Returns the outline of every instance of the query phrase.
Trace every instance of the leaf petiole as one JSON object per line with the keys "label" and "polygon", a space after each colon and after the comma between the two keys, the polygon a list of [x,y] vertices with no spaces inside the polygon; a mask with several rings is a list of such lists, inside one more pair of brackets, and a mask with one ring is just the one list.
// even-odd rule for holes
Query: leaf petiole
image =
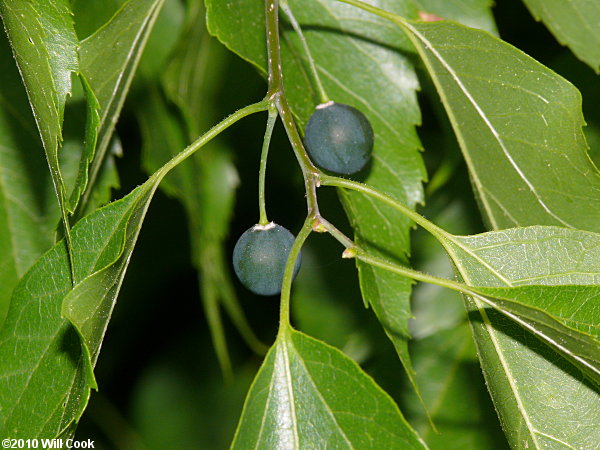
{"label": "leaf petiole", "polygon": [[379,200],[387,204],[400,212],[430,233],[443,244],[445,240],[452,238],[446,231],[431,222],[416,212],[389,196],[372,187],[362,183],[338,177],[320,174],[320,185],[327,186],[333,186],[341,188],[345,188],[366,194]]}

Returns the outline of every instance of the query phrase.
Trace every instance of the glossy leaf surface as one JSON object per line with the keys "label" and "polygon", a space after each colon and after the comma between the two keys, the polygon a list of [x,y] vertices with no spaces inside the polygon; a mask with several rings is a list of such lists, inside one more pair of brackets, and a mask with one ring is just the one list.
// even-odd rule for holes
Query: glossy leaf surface
{"label": "glossy leaf surface", "polygon": [[71,75],[78,70],[77,47],[79,43],[75,31],[71,15],[70,4],[67,0],[59,0],[37,4],[16,0],[3,0],[0,4],[0,11],[29,99],[44,147],[60,208],[66,211],[66,193],[63,179],[60,172],[58,152],[62,142],[62,125],[66,98],[71,92]]}
{"label": "glossy leaf surface", "polygon": [[[5,325],[0,333],[0,355],[3,365],[0,377],[0,434],[4,437],[57,437],[81,416],[89,397],[90,389],[96,387],[92,371],[105,330],[148,204],[157,185],[157,178],[153,177],[126,197],[113,203],[80,221],[73,229],[73,257],[76,262],[76,285],[72,286],[69,261],[65,244],[61,241],[40,259],[23,278],[15,289]],[[63,316],[68,317],[76,326],[83,340],[83,344],[71,322]],[[55,380],[51,386],[47,379]]]}
{"label": "glossy leaf surface", "polygon": [[[451,121],[466,160],[484,217],[493,229],[540,224],[564,226],[598,231],[600,224],[600,175],[589,159],[582,129],[581,95],[570,83],[513,47],[483,32],[448,22],[431,23],[414,23],[406,26],[435,83]],[[576,205],[585,205],[585,211]]]}
{"label": "glossy leaf surface", "polygon": [[[409,24],[404,25],[426,63],[447,110],[467,161],[483,214],[493,228],[534,224],[557,224],[597,231],[600,212],[599,175],[588,157],[581,129],[583,123],[579,93],[566,81],[513,48],[481,32],[449,23]],[[511,445],[538,448],[559,442],[566,446],[585,446],[599,437],[590,428],[598,419],[597,409],[598,393],[587,384],[581,372],[565,361],[557,361],[557,355],[528,332],[495,313],[485,311],[482,303],[469,301],[470,315],[485,376]],[[515,266],[511,253],[504,253],[498,260],[505,271],[514,266],[519,272],[516,278],[536,278],[540,267],[548,267],[550,272],[559,272],[564,261],[551,254],[537,264],[522,259]],[[459,274],[469,285],[484,285],[497,275],[480,265],[463,267],[459,258],[453,255]],[[548,399],[570,405],[573,409],[552,407]],[[574,414],[587,419],[573,427],[570,419]],[[512,274],[502,274],[508,283],[493,281],[493,285],[511,283]],[[583,272],[594,271],[593,267],[580,267]],[[505,64],[498,64],[499,58],[505,58]],[[528,280],[524,283],[535,284],[541,282]],[[555,381],[540,384],[540,379]]]}
{"label": "glossy leaf surface", "polygon": [[54,230],[60,216],[41,142],[25,91],[7,41],[3,36],[0,40],[0,84],[2,88],[0,95],[0,277],[0,328],[8,308],[13,288],[38,257],[53,245]]}
{"label": "glossy leaf surface", "polygon": [[[597,233],[553,227],[536,226],[520,229],[511,229],[471,236],[453,237],[445,245],[455,264],[458,274],[470,285],[489,286],[489,292],[506,290],[507,286],[518,286],[517,290],[529,291],[527,303],[547,311],[532,323],[530,314],[539,314],[532,310],[513,310],[514,303],[502,305],[506,312],[519,314],[529,326],[523,328],[500,314],[487,308],[481,300],[467,299],[467,305],[484,373],[509,441],[513,446],[528,445],[532,448],[540,448],[560,441],[566,446],[585,447],[600,437],[594,424],[599,420],[597,390],[580,371],[535,336],[539,332],[560,343],[576,346],[569,336],[560,336],[566,330],[548,329],[545,324],[548,314],[557,316],[561,324],[597,336],[597,286],[585,287],[598,283],[599,270],[597,257],[599,238]],[[591,353],[592,359],[597,359],[597,350],[592,341],[583,344],[584,353]],[[574,414],[581,419],[575,425],[571,419]],[[561,350],[560,354],[570,357],[567,352]]]}
{"label": "glossy leaf surface", "polygon": [[[595,383],[596,387],[600,387],[600,346],[597,311],[600,305],[600,288],[596,286],[545,286],[531,285],[508,288],[472,288],[478,295],[472,296],[496,309],[535,335],[576,366],[591,380]],[[583,321],[577,320],[577,314],[569,313],[564,310],[573,309],[572,304],[578,309],[587,307],[596,317]],[[567,317],[556,316],[556,314],[567,312]],[[548,308],[557,310],[555,314],[549,313]],[[531,306],[538,304],[542,307]]]}
{"label": "glossy leaf surface", "polygon": [[38,4],[8,0],[0,3],[0,11],[6,32],[26,90],[43,146],[63,224],[62,231],[70,242],[70,225],[68,219],[68,196],[59,161],[59,153],[63,140],[62,131],[66,99],[71,93],[71,75],[78,70],[77,47],[79,43],[73,24],[70,2],[63,0]]}
{"label": "glossy leaf surface", "polygon": [[250,390],[232,447],[237,448],[347,448],[375,449],[386,448],[411,449],[426,447],[407,423],[390,397],[385,393],[351,360],[338,350],[303,334],[290,329],[279,337],[267,356]]}

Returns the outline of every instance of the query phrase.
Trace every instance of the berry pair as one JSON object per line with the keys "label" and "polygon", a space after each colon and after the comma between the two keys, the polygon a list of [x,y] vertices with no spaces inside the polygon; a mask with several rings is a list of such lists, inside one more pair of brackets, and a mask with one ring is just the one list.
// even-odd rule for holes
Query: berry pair
{"label": "berry pair", "polygon": [[[347,175],[355,173],[364,168],[370,158],[374,140],[372,128],[367,118],[359,111],[351,106],[330,101],[318,106],[308,121],[305,136],[305,145],[310,156],[319,168],[333,172]],[[236,243],[233,254],[233,263],[235,272],[242,284],[251,291],[259,295],[274,295],[280,293],[284,275],[285,266],[295,237],[285,228],[272,222],[267,225],[256,225],[244,232]],[[297,275],[300,266],[301,256],[295,262],[293,277]]]}

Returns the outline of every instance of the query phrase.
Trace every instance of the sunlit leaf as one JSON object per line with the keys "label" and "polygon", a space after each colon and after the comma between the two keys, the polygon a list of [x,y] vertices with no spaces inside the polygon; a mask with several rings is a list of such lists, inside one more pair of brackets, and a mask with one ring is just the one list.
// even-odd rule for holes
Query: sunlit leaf
{"label": "sunlit leaf", "polygon": [[[512,47],[482,32],[446,22],[426,23],[409,23],[395,19],[411,36],[433,79],[444,103],[467,161],[483,214],[493,228],[539,224],[563,225],[597,232],[600,221],[600,178],[589,158],[581,129],[583,124],[580,95],[569,83]],[[511,445],[537,448],[558,443],[582,448],[600,439],[592,424],[598,421],[597,404],[599,395],[586,382],[584,375],[565,360],[559,361],[556,353],[527,331],[493,312],[486,312],[482,302],[469,300],[468,305],[484,374]],[[497,260],[503,270],[520,269],[517,278],[527,280],[526,284],[540,284],[535,278],[541,266],[546,265],[551,272],[559,272],[565,262],[552,253],[540,261],[519,260],[515,267],[514,254],[505,251]],[[463,267],[460,258],[452,255],[460,275],[469,285],[487,285],[497,275],[481,265]],[[494,280],[491,285],[511,285],[515,273],[502,273],[506,281]],[[593,267],[576,267],[583,272],[595,272]],[[555,404],[572,405],[572,408],[554,408]],[[583,419],[575,425],[571,419],[574,415]]]}
{"label": "sunlit leaf", "polygon": [[[539,448],[554,442],[564,442],[571,446],[584,448],[600,438],[599,430],[593,425],[599,420],[597,391],[587,381],[583,373],[560,356],[570,358],[568,349],[559,349],[538,333],[542,333],[563,347],[577,348],[580,336],[562,328],[567,327],[597,335],[598,313],[597,286],[584,286],[598,284],[600,237],[597,233],[553,227],[537,226],[452,238],[444,244],[464,281],[471,285],[488,286],[489,294],[504,295],[511,286],[515,295],[526,294],[526,303],[534,308],[500,302],[495,305],[515,316],[519,324],[486,307],[480,298],[468,299],[467,303],[485,376],[508,437],[513,444],[527,442],[530,447]],[[583,336],[582,351],[570,351],[588,359],[598,359],[596,344]],[[571,418],[576,414],[579,419],[574,425]]]}
{"label": "sunlit leaf", "polygon": [[[91,388],[96,387],[92,371],[104,333],[148,205],[159,179],[154,177],[129,195],[86,217],[73,228],[72,256],[76,264],[76,286],[72,286],[69,257],[63,240],[41,258],[22,279],[15,289],[5,324],[0,333],[0,358],[3,362],[0,378],[0,431],[3,437],[56,437],[78,420],[87,404]],[[75,324],[83,340],[83,344],[69,319]]]}
{"label": "sunlit leaf", "polygon": [[0,328],[7,311],[12,291],[19,279],[40,256],[54,244],[54,230],[60,218],[50,176],[41,143],[21,79],[10,52],[11,51],[3,35],[0,39],[0,85],[2,89],[0,93],[0,278]]}
{"label": "sunlit leaf", "polygon": [[98,130],[100,123],[99,111],[100,107],[94,94],[85,77],[80,77],[85,94],[87,105],[87,122],[85,128],[85,135],[83,149],[81,153],[78,174],[69,198],[68,210],[72,213],[75,211],[80,200],[88,184],[88,170],[94,158],[98,136]]}
{"label": "sunlit leaf", "polygon": [[483,32],[448,22],[410,23],[404,26],[426,64],[450,118],[467,163],[483,214],[493,229],[539,224],[559,225],[596,231],[600,229],[600,175],[589,159],[582,130],[581,95],[570,83],[515,48]]}
{"label": "sunlit leaf", "polygon": [[[0,374],[0,426],[3,436],[54,437],[71,433],[87,402],[90,390],[95,384],[92,372],[109,319],[147,209],[153,193],[164,176],[186,157],[241,118],[265,108],[265,103],[257,103],[242,109],[223,120],[163,167],[127,196],[85,217],[73,229],[73,241],[68,253],[63,240],[38,261],[22,279],[15,289],[5,325],[0,332],[0,354],[3,365]],[[53,379],[55,384],[49,385],[47,379]]]}
{"label": "sunlit leaf", "polygon": [[[471,289],[478,294],[472,296],[496,309],[538,337],[582,370],[596,385],[600,387],[600,343],[599,336],[600,286],[549,286],[531,285],[507,288],[479,287]],[[589,320],[577,320],[577,311],[590,311],[594,317]],[[575,313],[571,312],[576,308]]]}
{"label": "sunlit leaf", "polygon": [[250,390],[232,447],[237,448],[323,448],[400,449],[425,448],[424,444],[406,422],[392,399],[384,392],[351,360],[336,349],[298,332],[289,329],[280,336],[269,352]]}
{"label": "sunlit leaf", "polygon": [[[67,216],[67,193],[60,169],[58,152],[62,142],[62,127],[66,98],[71,92],[71,75],[78,70],[77,47],[79,43],[73,24],[69,0],[60,0],[38,4],[16,0],[3,0],[0,4],[0,11],[30,102],[43,144],[55,191],[64,221]],[[65,223],[67,234],[69,224]]]}

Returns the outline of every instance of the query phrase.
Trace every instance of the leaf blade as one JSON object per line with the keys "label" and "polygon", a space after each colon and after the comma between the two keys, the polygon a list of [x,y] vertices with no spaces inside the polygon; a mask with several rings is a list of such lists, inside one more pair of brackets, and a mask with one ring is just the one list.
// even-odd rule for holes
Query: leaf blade
{"label": "leaf blade", "polygon": [[[595,305],[591,305],[592,310],[597,309],[600,304],[600,288],[596,286],[542,286],[531,285],[522,287],[502,288],[492,288],[476,287],[472,289],[479,294],[473,296],[489,305],[534,334],[574,364],[594,382],[596,386],[600,386],[600,347],[598,321],[590,323],[579,323],[549,313],[545,310],[531,305],[537,300],[550,298],[554,301],[561,298],[570,302],[579,304],[590,301],[590,296]],[[574,323],[578,329],[571,326]]]}
{"label": "leaf blade", "polygon": [[[470,168],[483,213],[493,228],[503,228],[517,225],[558,224],[597,232],[600,205],[597,193],[600,179],[586,152],[587,148],[581,130],[583,124],[579,92],[562,79],[508,46],[481,32],[443,23],[406,25],[408,32],[421,34],[413,39],[430,72],[446,72],[447,77],[435,80]],[[597,393],[585,383],[583,374],[565,361],[556,362],[556,353],[497,314],[488,313],[480,301],[466,298],[485,377],[508,438],[512,445],[539,448],[549,443],[584,447],[589,444],[589,425],[595,420],[594,405],[597,401]],[[464,72],[485,75],[499,68],[503,78],[482,108],[472,97],[465,96],[466,85],[477,86],[478,77],[456,81],[458,72],[451,67],[449,61]],[[485,267],[477,270],[461,267],[460,261],[453,257],[461,277],[470,285],[488,285],[490,274]],[[500,159],[481,158],[474,162],[478,152],[469,150],[468,144],[478,143],[477,135],[487,130],[493,136],[477,148],[489,150],[484,143],[495,143]],[[446,61],[443,57],[427,54],[436,45],[443,47],[447,42],[460,54],[459,42],[463,44],[462,52],[471,51],[473,55]],[[541,390],[536,386],[537,380],[523,367],[532,367],[540,377],[560,380],[563,390],[557,390],[546,383]],[[501,82],[509,82],[509,86],[522,83],[528,90],[511,109],[511,102],[517,100]],[[569,411],[554,408],[549,398],[576,405]],[[461,121],[457,120],[461,96],[471,111],[471,115],[463,114]],[[522,121],[510,112],[521,107],[532,119]],[[591,418],[573,427],[569,418],[574,414]],[[482,42],[492,50],[489,55],[481,55]],[[509,55],[503,67],[497,64],[504,52]],[[530,136],[532,142],[519,142],[518,135]],[[506,134],[494,133],[496,124],[500,124]],[[454,94],[456,112],[447,99]],[[469,129],[478,119],[483,127]],[[445,91],[451,83],[456,83],[451,94]],[[431,32],[435,39],[422,39],[423,35]],[[545,81],[541,85],[536,77],[527,78],[534,73]],[[586,204],[585,212],[572,205]],[[491,111],[497,114],[492,120],[485,115]],[[463,46],[465,42],[474,43],[469,50]],[[499,108],[491,104],[498,99],[509,99],[498,102]],[[482,84],[478,93],[489,92]],[[515,70],[512,75],[508,72],[519,67],[530,70]],[[540,113],[534,117],[532,106]],[[522,79],[518,79],[520,73],[528,74]],[[514,131],[509,125],[514,117]],[[539,167],[550,167],[546,172]],[[511,153],[516,148],[520,153]]]}
{"label": "leaf blade", "polygon": [[3,281],[0,285],[0,328],[8,309],[12,292],[19,279],[40,256],[53,245],[53,233],[60,216],[56,207],[56,201],[47,164],[42,151],[29,154],[25,150],[40,148],[41,142],[22,82],[11,55],[8,43],[3,36],[0,40],[0,52],[3,56],[0,60],[0,83],[3,87],[0,97],[0,259],[0,277]]}
{"label": "leaf blade", "polygon": [[81,72],[87,81],[99,104],[100,121],[97,125],[97,145],[94,159],[89,168],[89,180],[87,189],[82,195],[80,209],[85,209],[90,199],[95,182],[107,156],[107,151],[113,137],[114,127],[123,105],[150,33],[165,0],[128,0],[105,25],[81,42],[79,53]]}
{"label": "leaf blade", "polygon": [[[410,428],[393,402],[354,362],[332,347],[293,330],[289,330],[285,336],[280,336],[268,354],[258,374],[248,395],[232,447],[241,448],[264,446],[271,448],[282,446],[289,448],[318,448],[331,445],[341,448],[425,448],[416,433]],[[346,394],[340,392],[342,386]]]}
{"label": "leaf blade", "polygon": [[581,0],[577,0],[566,2],[531,0],[523,0],[537,21],[543,21],[561,44],[568,46],[579,59],[585,62],[598,73],[600,69],[600,29],[598,25],[600,21],[600,6],[597,2]]}
{"label": "leaf blade", "polygon": [[[556,291],[539,297],[542,301],[529,300],[528,311],[515,311],[514,304],[495,304],[501,308],[506,307],[510,318],[486,307],[480,297],[465,297],[471,326],[475,336],[483,371],[508,439],[514,445],[527,445],[540,449],[546,444],[560,442],[567,446],[585,446],[600,436],[592,425],[598,418],[597,409],[598,393],[582,372],[539,339],[534,333],[541,331],[555,337],[561,335],[540,325],[540,318],[531,318],[540,313],[539,306],[556,315],[549,320],[560,319],[552,326],[567,327],[577,324],[584,332],[596,325],[597,310],[581,308],[582,301],[588,301],[587,288],[597,292],[598,268],[596,257],[600,237],[597,233],[546,226],[535,226],[519,229],[510,229],[469,236],[454,236],[444,245],[456,266],[457,271],[468,285],[485,286],[484,290],[498,293],[513,290],[513,295],[532,290],[542,292],[546,289]],[[549,300],[557,297],[563,288],[566,301],[554,304]],[[576,295],[568,289],[581,289],[579,301],[571,301]],[[574,413],[582,419],[574,426],[570,420]],[[583,368],[589,379],[596,380],[594,372]],[[587,342],[585,348],[594,349],[594,342]],[[557,407],[559,403],[569,404],[568,408]],[[547,380],[561,380],[558,384]],[[570,284],[580,285],[571,288]],[[586,284],[596,285],[588,288]]]}
{"label": "leaf blade", "polygon": [[[598,230],[600,219],[600,176],[587,155],[587,148],[582,131],[583,122],[580,94],[570,83],[516,49],[483,32],[447,22],[413,23],[406,26],[429,70],[443,101],[464,154],[484,213],[493,229],[539,224],[568,226],[572,228]],[[583,199],[591,206],[585,213],[574,207]]]}
{"label": "leaf blade", "polygon": [[[109,287],[110,300],[115,301],[139,227],[129,234],[129,247],[125,246],[125,231],[122,226],[128,226],[128,218],[137,210],[136,219],[141,220],[158,181],[156,176],[127,196],[86,217],[73,228],[73,246],[71,251],[76,261],[77,279],[85,280],[72,288],[69,257],[64,241],[59,242],[37,262],[23,278],[15,289],[6,323],[0,332],[0,352],[3,362],[0,378],[0,431],[4,436],[57,437],[79,419],[89,399],[90,389],[95,387],[92,368],[110,313],[97,320],[89,333],[85,319],[87,314],[78,314],[90,306],[89,300],[96,304],[106,296],[104,287]],[[121,272],[109,284],[98,285],[90,291],[90,281],[96,281],[100,272],[117,266]],[[84,339],[83,344],[72,325],[61,313],[66,313],[77,324]],[[69,299],[88,300],[89,303],[73,305],[69,303]],[[48,388],[47,379],[54,379],[52,389]],[[89,239],[96,232],[96,239]]]}
{"label": "leaf blade", "polygon": [[29,2],[22,2],[11,0],[3,0],[0,4],[0,10],[29,99],[41,137],[59,205],[68,235],[66,187],[61,174],[58,153],[62,140],[62,124],[66,99],[71,92],[71,74],[79,69],[77,50],[79,41],[76,35],[71,15],[70,5],[69,1],[61,0],[35,5]]}

